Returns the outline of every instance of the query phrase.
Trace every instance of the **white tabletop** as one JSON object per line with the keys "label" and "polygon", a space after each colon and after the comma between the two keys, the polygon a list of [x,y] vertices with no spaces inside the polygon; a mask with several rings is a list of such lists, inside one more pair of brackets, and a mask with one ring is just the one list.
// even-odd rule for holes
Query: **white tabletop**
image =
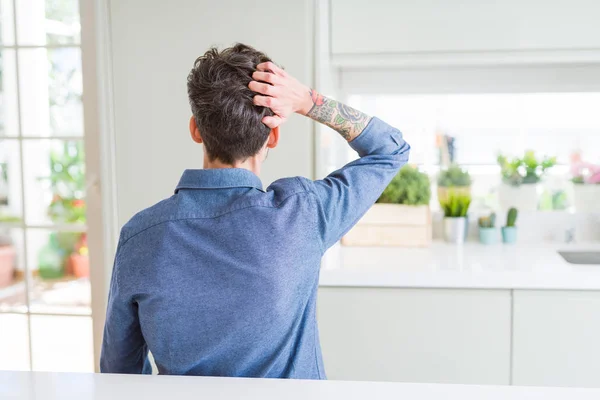
{"label": "white tabletop", "polygon": [[579,265],[569,264],[558,254],[557,250],[589,250],[600,251],[600,243],[594,243],[569,245],[561,244],[528,244],[506,245],[500,244],[488,246],[477,243],[467,243],[463,245],[452,245],[441,242],[434,242],[430,248],[391,248],[341,247],[335,248],[326,255],[320,278],[320,286],[433,288],[507,289],[600,290],[600,265]]}
{"label": "white tabletop", "polygon": [[282,400],[318,399],[337,400],[359,399],[462,400],[537,400],[555,400],[562,399],[575,400],[600,399],[600,389],[559,388],[542,388],[503,386],[389,383],[255,379],[160,376],[80,374],[29,372],[0,372],[0,399],[39,400],[171,400],[204,399],[235,400],[239,399]]}

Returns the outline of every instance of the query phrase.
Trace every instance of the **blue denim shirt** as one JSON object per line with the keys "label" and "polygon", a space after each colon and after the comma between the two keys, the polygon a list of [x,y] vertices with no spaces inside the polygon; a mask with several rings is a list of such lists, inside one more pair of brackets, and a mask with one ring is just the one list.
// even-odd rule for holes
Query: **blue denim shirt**
{"label": "blue denim shirt", "polygon": [[399,131],[374,117],[364,131],[349,144],[362,157],[321,180],[315,181],[297,177],[278,180],[264,191],[258,177],[245,169],[185,170],[173,196],[137,214],[122,229],[112,275],[101,357],[101,371],[113,373],[141,373],[151,350],[160,374],[216,376],[325,379],[316,319],[316,301],[321,258],[326,249],[338,241],[371,206],[408,158],[410,148]]}

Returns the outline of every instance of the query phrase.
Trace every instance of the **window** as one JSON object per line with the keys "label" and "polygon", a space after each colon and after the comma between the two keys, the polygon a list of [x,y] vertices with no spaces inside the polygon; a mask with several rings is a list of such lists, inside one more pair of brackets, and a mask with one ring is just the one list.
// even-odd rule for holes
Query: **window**
{"label": "window", "polygon": [[75,371],[93,371],[92,327],[90,302],[89,261],[86,242],[85,187],[85,170],[79,4],[78,0],[0,0],[0,299],[0,369]]}
{"label": "window", "polygon": [[[539,157],[546,156],[557,157],[557,166],[550,170],[549,176],[545,183],[547,194],[569,191],[569,164],[572,153],[579,153],[583,159],[600,161],[600,118],[594,108],[600,101],[600,93],[486,93],[452,94],[372,94],[347,96],[349,104],[372,115],[376,115],[402,130],[406,139],[412,146],[410,162],[419,166],[434,178],[440,166],[439,136],[446,135],[454,139],[454,161],[468,170],[474,179],[472,193],[482,207],[497,208],[495,193],[501,180],[500,169],[496,161],[498,154],[510,156],[522,156],[526,150],[534,150]],[[432,202],[433,209],[438,208],[435,198]],[[566,203],[552,207],[567,207]]]}

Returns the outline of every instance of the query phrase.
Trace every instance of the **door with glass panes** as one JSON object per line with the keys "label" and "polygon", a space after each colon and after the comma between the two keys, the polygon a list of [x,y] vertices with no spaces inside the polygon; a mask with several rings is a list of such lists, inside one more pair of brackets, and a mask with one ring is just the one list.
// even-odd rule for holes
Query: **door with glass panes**
{"label": "door with glass panes", "polygon": [[87,244],[85,163],[82,88],[81,30],[78,0],[0,0],[0,370],[94,371],[91,307],[90,261]]}

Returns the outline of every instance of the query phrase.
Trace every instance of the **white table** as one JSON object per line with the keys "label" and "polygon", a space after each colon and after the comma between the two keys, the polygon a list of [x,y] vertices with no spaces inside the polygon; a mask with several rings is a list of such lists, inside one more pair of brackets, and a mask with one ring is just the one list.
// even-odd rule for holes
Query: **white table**
{"label": "white table", "polygon": [[564,399],[569,400],[600,399],[600,390],[568,388],[538,388],[526,387],[391,383],[250,379],[158,376],[84,374],[29,372],[0,372],[0,399],[5,400],[19,399],[30,400],[161,400],[213,399],[226,400],[232,399],[283,400],[309,399],[314,400],[358,399],[463,400],[553,400]]}

